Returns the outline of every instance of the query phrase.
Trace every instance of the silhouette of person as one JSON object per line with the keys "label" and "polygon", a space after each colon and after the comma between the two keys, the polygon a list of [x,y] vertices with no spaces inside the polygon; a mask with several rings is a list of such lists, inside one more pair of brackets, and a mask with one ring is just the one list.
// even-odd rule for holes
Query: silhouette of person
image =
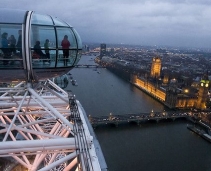
{"label": "silhouette of person", "polygon": [[[9,43],[7,38],[8,34],[9,33],[4,32],[1,37],[2,38],[1,41],[2,49],[1,49],[4,55],[3,58],[8,58],[10,55],[9,46],[8,45]],[[10,61],[4,60],[3,63],[5,65],[7,65],[9,62]]]}
{"label": "silhouette of person", "polygon": [[44,42],[45,55],[48,60],[46,60],[44,61],[50,63],[50,54],[49,50],[50,52],[49,47],[49,39],[46,39],[45,44]]}
{"label": "silhouette of person", "polygon": [[10,50],[14,55],[16,52],[16,47],[15,49],[16,44],[16,40],[14,36],[15,35],[11,35],[9,39],[9,44]]}
{"label": "silhouette of person", "polygon": [[67,63],[69,55],[69,51],[70,43],[68,39],[68,37],[69,36],[65,35],[61,43],[61,44],[63,51],[64,65],[65,66],[67,66]]}
{"label": "silhouette of person", "polygon": [[[34,52],[38,55],[39,55],[42,60],[45,56],[46,55],[42,52],[40,44],[40,41],[36,41],[36,44],[34,46]],[[44,59],[43,62],[44,64]]]}
{"label": "silhouette of person", "polygon": [[18,51],[20,51],[20,52],[19,56],[22,57],[22,30],[19,30],[18,33],[19,34],[18,39],[16,46]]}

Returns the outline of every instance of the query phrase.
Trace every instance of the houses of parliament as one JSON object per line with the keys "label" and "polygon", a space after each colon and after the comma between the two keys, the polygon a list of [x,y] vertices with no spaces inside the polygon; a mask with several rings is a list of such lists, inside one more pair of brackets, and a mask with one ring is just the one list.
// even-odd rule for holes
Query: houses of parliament
{"label": "houses of parliament", "polygon": [[199,85],[197,85],[197,88],[194,88],[195,90],[193,94],[193,90],[192,92],[193,87],[183,88],[182,89],[178,88],[176,79],[173,79],[169,80],[168,73],[164,73],[162,80],[161,77],[161,59],[158,57],[154,57],[152,60],[150,75],[140,76],[133,74],[131,77],[131,82],[136,86],[155,98],[170,108],[187,109],[196,108],[194,109],[199,109],[203,110],[207,108],[206,104],[208,96],[209,85],[209,81],[207,73],[206,75],[205,73],[201,80]]}
{"label": "houses of parliament", "polygon": [[[101,44],[100,51],[100,55],[96,62],[100,64],[104,65],[109,68],[113,68],[116,72],[118,69],[121,74],[126,73],[127,79],[134,85],[143,91],[156,99],[162,103],[166,106],[172,109],[197,109],[204,110],[211,107],[211,102],[209,99],[209,93],[210,84],[208,76],[208,71],[201,69],[202,66],[191,66],[192,68],[196,67],[196,71],[200,70],[202,72],[197,75],[199,76],[198,80],[194,80],[188,77],[184,74],[182,75],[178,72],[176,76],[172,75],[171,67],[166,67],[165,61],[162,65],[163,56],[160,52],[161,58],[152,51],[144,53],[135,53],[135,51],[131,50],[120,48],[114,51],[114,48],[112,48],[108,51],[106,48],[106,44]],[[181,85],[181,76],[183,80],[188,80],[188,83]],[[185,66],[184,64],[184,68],[188,70],[189,65],[187,61]],[[207,66],[203,68],[210,68]],[[134,56],[130,55],[134,53]],[[148,54],[151,54],[150,58]],[[141,65],[142,69],[139,69]],[[176,65],[172,64],[176,67]],[[175,70],[175,68],[172,69]]]}

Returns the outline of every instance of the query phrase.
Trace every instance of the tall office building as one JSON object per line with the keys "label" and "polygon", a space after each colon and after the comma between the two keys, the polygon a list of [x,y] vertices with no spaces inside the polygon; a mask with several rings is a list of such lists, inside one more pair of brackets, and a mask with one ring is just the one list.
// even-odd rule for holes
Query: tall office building
{"label": "tall office building", "polygon": [[87,45],[84,46],[84,51],[87,52],[89,52],[89,46]]}
{"label": "tall office building", "polygon": [[160,77],[161,65],[161,59],[158,57],[154,57],[152,61],[151,69],[151,73],[150,76],[154,78],[159,78]]}
{"label": "tall office building", "polygon": [[113,57],[115,52],[114,49],[115,48],[111,48],[110,52],[110,56]]}
{"label": "tall office building", "polygon": [[100,58],[102,59],[103,56],[106,56],[106,43],[105,45],[104,43],[100,45]]}

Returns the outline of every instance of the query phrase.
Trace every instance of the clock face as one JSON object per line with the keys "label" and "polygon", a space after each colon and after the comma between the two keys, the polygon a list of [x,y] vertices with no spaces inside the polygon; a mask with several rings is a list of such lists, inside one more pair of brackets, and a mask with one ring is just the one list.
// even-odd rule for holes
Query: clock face
{"label": "clock face", "polygon": [[206,82],[205,87],[208,87],[208,83],[207,84]]}
{"label": "clock face", "polygon": [[205,84],[201,83],[201,87],[202,86]]}

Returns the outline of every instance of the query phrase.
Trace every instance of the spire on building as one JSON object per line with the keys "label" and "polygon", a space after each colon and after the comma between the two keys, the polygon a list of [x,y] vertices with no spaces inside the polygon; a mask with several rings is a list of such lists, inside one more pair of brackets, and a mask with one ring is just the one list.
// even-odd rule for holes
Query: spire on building
{"label": "spire on building", "polygon": [[150,76],[154,78],[159,78],[160,77],[161,67],[161,59],[159,57],[155,57],[152,59],[151,72]]}

